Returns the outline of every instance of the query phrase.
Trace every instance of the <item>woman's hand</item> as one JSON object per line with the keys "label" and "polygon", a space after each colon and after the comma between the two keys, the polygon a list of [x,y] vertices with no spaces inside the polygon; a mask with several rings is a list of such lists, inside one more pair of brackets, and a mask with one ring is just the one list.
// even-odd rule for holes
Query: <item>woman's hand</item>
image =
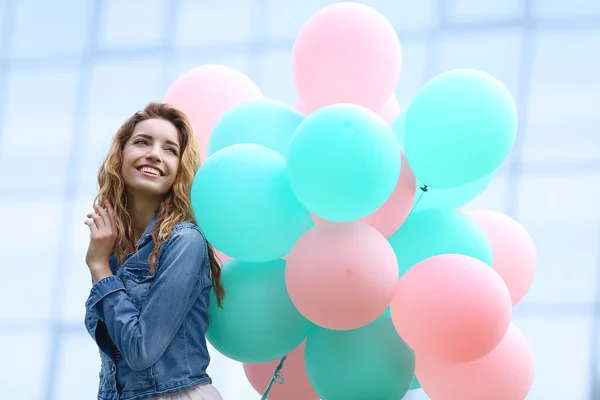
{"label": "woman's hand", "polygon": [[86,216],[91,219],[84,222],[90,229],[90,242],[86,256],[86,262],[95,281],[99,280],[103,277],[112,275],[109,265],[109,258],[114,246],[117,237],[116,230],[114,210],[108,201],[104,201],[104,207],[94,205],[95,212],[90,213]]}

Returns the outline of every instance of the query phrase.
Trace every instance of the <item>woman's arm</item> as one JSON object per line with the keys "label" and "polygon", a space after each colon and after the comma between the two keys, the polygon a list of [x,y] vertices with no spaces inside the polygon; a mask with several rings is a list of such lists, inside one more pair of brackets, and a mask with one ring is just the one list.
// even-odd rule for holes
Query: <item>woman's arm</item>
{"label": "woman's arm", "polygon": [[155,281],[143,303],[140,311],[133,304],[120,278],[116,276],[108,276],[96,282],[92,288],[86,306],[86,327],[94,339],[98,323],[94,314],[106,324],[107,330],[111,338],[132,370],[138,371],[146,369],[155,363],[163,354],[182,324],[190,309],[199,296],[203,288],[211,283],[204,271],[208,267],[206,242],[199,229],[194,226],[183,228],[172,235],[162,248],[158,270]]}

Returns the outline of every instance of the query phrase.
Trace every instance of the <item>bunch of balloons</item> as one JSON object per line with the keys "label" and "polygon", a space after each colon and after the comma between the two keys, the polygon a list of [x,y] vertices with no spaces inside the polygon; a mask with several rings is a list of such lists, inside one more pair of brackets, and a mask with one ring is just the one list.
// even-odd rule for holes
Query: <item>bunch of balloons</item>
{"label": "bunch of balloons", "polygon": [[243,363],[248,379],[257,391],[263,394],[281,357],[288,355],[281,371],[285,380],[268,394],[271,400],[401,399],[410,389],[421,387],[434,400],[524,400],[534,380],[534,361],[530,346],[511,320],[513,308],[529,290],[536,270],[535,244],[520,224],[506,215],[486,210],[462,212],[458,209],[483,192],[511,151],[517,132],[517,109],[503,83],[481,71],[464,69],[445,72],[427,82],[403,112],[394,93],[401,70],[401,44],[393,27],[383,15],[366,5],[345,2],[326,7],[314,14],[300,30],[293,48],[293,77],[299,100],[295,106],[264,98],[257,86],[239,71],[223,66],[202,66],[184,73],[171,85],[164,100],[187,112],[203,147],[203,163],[192,184],[192,207],[206,237],[227,261],[221,271],[227,293],[222,310],[212,301],[208,339],[221,354]]}

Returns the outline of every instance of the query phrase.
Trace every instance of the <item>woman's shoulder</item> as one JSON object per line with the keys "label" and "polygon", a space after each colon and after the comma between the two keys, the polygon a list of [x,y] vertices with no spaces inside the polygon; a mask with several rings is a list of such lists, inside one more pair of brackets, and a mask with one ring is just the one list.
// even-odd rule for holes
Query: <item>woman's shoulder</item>
{"label": "woman's shoulder", "polygon": [[183,244],[188,244],[195,245],[204,244],[206,240],[200,228],[196,223],[189,221],[178,222],[173,228],[170,236],[167,240],[167,242],[179,242]]}
{"label": "woman's shoulder", "polygon": [[188,237],[193,240],[193,239],[200,240],[204,241],[205,239],[203,234],[199,226],[195,223],[191,221],[183,221],[176,224],[173,228],[169,239],[176,237]]}
{"label": "woman's shoulder", "polygon": [[185,221],[179,223],[174,226],[170,235],[163,246],[162,246],[160,251],[163,256],[174,251],[176,252],[187,251],[192,248],[197,250],[202,249],[206,252],[207,243],[205,237],[197,224],[189,221]]}

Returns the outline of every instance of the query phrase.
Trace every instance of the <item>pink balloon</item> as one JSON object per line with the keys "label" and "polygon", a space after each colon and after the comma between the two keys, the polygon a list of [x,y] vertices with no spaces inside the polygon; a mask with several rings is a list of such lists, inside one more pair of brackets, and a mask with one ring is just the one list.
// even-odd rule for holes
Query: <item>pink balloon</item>
{"label": "pink balloon", "polygon": [[309,113],[324,106],[336,103],[351,103],[361,105],[375,111],[379,110],[392,95],[399,78],[401,69],[401,48],[399,39],[392,24],[378,11],[368,6],[352,2],[342,2],[325,7],[313,15],[301,29],[296,39],[292,52],[292,64],[294,84],[299,95]]}
{"label": "pink balloon", "polygon": [[301,99],[297,99],[295,107],[303,116],[307,117],[310,113],[304,104]]}
{"label": "pink balloon", "polygon": [[401,112],[399,103],[397,98],[394,93],[377,113],[391,126]]}
{"label": "pink balloon", "polygon": [[477,222],[485,232],[491,245],[493,256],[493,267],[503,279],[510,292],[513,306],[520,302],[530,289],[536,273],[537,257],[535,245],[528,233],[518,222],[508,216],[498,212],[486,210],[476,210],[463,212]]}
{"label": "pink balloon", "polygon": [[[280,373],[285,381],[281,384],[274,384],[269,395],[269,400],[318,400],[319,398],[312,387],[306,372],[304,357],[305,341],[301,345],[288,354]],[[242,363],[246,376],[253,387],[260,395],[264,394],[278,364],[280,360],[275,360],[270,362],[258,364],[254,364]]]}
{"label": "pink balloon", "polygon": [[524,400],[532,387],[535,373],[535,365],[534,356],[529,344],[524,335],[515,325],[511,324],[505,336],[497,347],[483,357],[471,362],[460,364],[446,364],[434,359],[424,357],[420,354],[416,353],[416,375],[425,393],[434,400]]}
{"label": "pink balloon", "polygon": [[[400,106],[397,98],[394,93],[377,113],[391,126],[396,119],[400,113]],[[311,113],[300,99],[297,99],[295,107],[303,116],[307,116]]]}
{"label": "pink balloon", "polygon": [[[396,187],[386,202],[376,211],[360,220],[378,230],[383,236],[388,237],[397,231],[407,218],[412,209],[416,192],[416,178],[411,169],[404,154],[404,150],[400,150],[402,159],[400,174]],[[315,224],[324,222],[325,220],[313,214],[312,218]]]}
{"label": "pink balloon", "polygon": [[231,260],[232,258],[229,256],[223,253],[219,250],[215,248],[214,249],[214,253],[218,258],[221,263],[222,264],[223,264]]}
{"label": "pink balloon", "polygon": [[250,100],[258,99],[263,97],[259,88],[245,75],[239,71],[232,68],[220,65],[207,65],[194,68],[179,76],[172,84],[165,95],[164,102],[172,104],[180,109],[188,116],[200,142],[202,160],[206,159],[206,154],[209,137],[215,125],[224,113],[234,106]]}
{"label": "pink balloon", "polygon": [[373,321],[386,309],[394,293],[399,274],[396,256],[389,242],[375,229],[361,222],[353,222],[339,223],[325,222],[310,229],[297,241],[289,254],[286,269],[286,285],[290,298],[301,314],[314,323],[325,328],[339,330],[355,329]]}
{"label": "pink balloon", "polygon": [[509,292],[501,277],[491,268],[480,260],[467,256],[455,254],[445,254],[423,260],[414,266],[399,279],[397,291],[391,302],[390,309],[395,328],[403,339],[415,352],[449,363],[468,362],[484,356],[500,343],[509,326],[512,315],[512,306]]}

